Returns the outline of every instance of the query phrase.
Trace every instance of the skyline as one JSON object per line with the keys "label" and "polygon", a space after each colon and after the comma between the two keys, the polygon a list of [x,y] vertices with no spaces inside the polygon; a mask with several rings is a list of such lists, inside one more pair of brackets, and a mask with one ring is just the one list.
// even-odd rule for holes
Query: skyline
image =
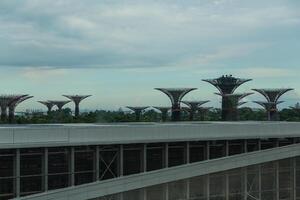
{"label": "skyline", "polygon": [[[250,78],[254,80],[241,86],[236,92],[248,92],[253,88],[294,88],[295,90],[284,95],[282,100],[287,101],[280,108],[293,105],[300,100],[300,81],[298,77],[300,73],[300,58],[297,54],[300,49],[299,35],[300,31],[300,3],[294,1],[272,0],[247,2],[239,0],[199,1],[165,1],[143,0],[136,2],[130,0],[116,1],[96,1],[92,0],[88,3],[80,1],[62,0],[53,2],[49,0],[41,1],[29,0],[25,1],[11,0],[2,0],[0,4],[0,21],[3,25],[0,29],[0,70],[2,94],[27,93],[35,97],[21,104],[16,110],[45,108],[36,101],[41,100],[63,100],[62,94],[90,94],[94,96],[82,102],[82,109],[116,109],[127,106],[163,106],[170,105],[169,99],[152,88],[159,87],[195,87],[199,89],[186,96],[185,100],[211,100],[208,106],[220,107],[220,98],[213,94],[216,90],[212,86],[200,80],[206,78],[214,78],[227,74],[243,78]],[[262,100],[260,95],[256,94],[246,98],[250,100]],[[244,106],[257,107],[252,102]]]}

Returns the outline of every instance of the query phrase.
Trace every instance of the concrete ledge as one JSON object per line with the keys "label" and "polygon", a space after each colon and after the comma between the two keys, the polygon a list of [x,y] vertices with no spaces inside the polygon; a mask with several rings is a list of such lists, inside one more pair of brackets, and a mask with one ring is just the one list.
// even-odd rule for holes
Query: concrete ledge
{"label": "concrete ledge", "polygon": [[187,122],[185,123],[151,123],[129,124],[121,124],[99,125],[87,124],[69,125],[65,124],[61,125],[38,125],[18,126],[4,127],[0,126],[0,149],[11,148],[49,147],[54,146],[96,145],[113,144],[143,143],[160,142],[195,141],[242,139],[276,138],[295,137],[300,137],[300,123],[290,122],[205,122]]}
{"label": "concrete ledge", "polygon": [[291,145],[265,150],[231,156],[218,159],[204,161],[190,164],[182,165],[177,167],[167,168],[155,171],[126,176],[104,181],[100,181],[78,186],[61,189],[21,198],[16,198],[19,200],[86,200],[99,197],[128,191],[146,187],[170,182],[193,177],[208,174],[219,172],[236,168],[273,161],[293,157],[300,156],[300,144]]}

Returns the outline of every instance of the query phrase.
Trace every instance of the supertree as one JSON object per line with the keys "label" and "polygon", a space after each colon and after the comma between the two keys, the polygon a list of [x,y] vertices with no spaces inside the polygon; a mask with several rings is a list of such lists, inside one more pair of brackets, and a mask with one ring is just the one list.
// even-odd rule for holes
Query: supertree
{"label": "supertree", "polygon": [[15,118],[15,110],[18,105],[26,100],[31,99],[29,98],[33,98],[33,96],[26,95],[22,95],[24,96],[20,98],[17,98],[8,105],[9,113],[9,122],[12,123],[14,122]]}
{"label": "supertree", "polygon": [[234,77],[231,75],[224,75],[220,77],[213,79],[204,79],[202,80],[211,84],[216,87],[219,91],[222,97],[222,112],[221,116],[223,121],[225,121],[228,117],[228,109],[226,109],[226,106],[230,103],[226,102],[228,101],[228,98],[226,98],[226,94],[227,95],[233,94],[236,89],[241,85],[247,82],[253,80],[251,79],[243,79]]}
{"label": "supertree", "polygon": [[27,95],[1,95],[0,98],[1,117],[2,122],[3,121],[7,121],[7,111],[9,106],[12,102],[17,101],[22,98],[26,96],[29,96]]}
{"label": "supertree", "polygon": [[278,101],[281,96],[287,92],[293,90],[292,88],[287,88],[283,89],[251,89],[261,94],[265,97],[267,101],[266,102],[258,101],[253,101],[263,107],[264,107],[267,112],[267,117],[269,121],[275,121],[279,120],[278,110],[277,109],[277,105],[283,102],[284,101]]}
{"label": "supertree", "polygon": [[47,108],[47,114],[49,115],[54,105],[52,102],[46,101],[37,101],[40,103],[46,106]]}
{"label": "supertree", "polygon": [[200,106],[197,110],[198,110],[198,114],[200,115],[200,121],[204,121],[205,120],[205,116],[209,110],[210,110],[214,107],[205,107]]}
{"label": "supertree", "polygon": [[75,117],[78,117],[79,115],[79,105],[81,101],[93,95],[62,95],[74,102],[75,106]]}
{"label": "supertree", "polygon": [[70,102],[72,101],[65,101],[53,100],[48,101],[50,102],[58,107],[58,111],[61,111],[64,105],[65,105]]}
{"label": "supertree", "polygon": [[204,104],[209,102],[209,100],[205,100],[207,101],[180,101],[189,107],[189,111],[188,109],[189,115],[189,120],[192,121],[194,120],[194,116],[197,111],[199,110],[200,106],[202,106]]}
{"label": "supertree", "polygon": [[238,107],[246,103],[247,102],[241,102],[241,100],[247,96],[254,94],[252,93],[243,93],[229,94],[225,94],[215,93],[218,95],[222,96],[222,99],[225,99],[224,104],[222,107],[222,109],[224,109],[226,115],[223,117],[225,117],[224,120],[227,121],[237,121],[239,117],[238,111]]}
{"label": "supertree", "polygon": [[138,121],[136,122],[140,121],[140,118],[142,111],[148,108],[148,106],[142,106],[138,107],[138,106],[135,107],[131,106],[127,106],[128,109],[132,110],[135,114],[135,121]]}
{"label": "supertree", "polygon": [[294,106],[290,106],[291,109],[295,111],[300,113],[300,104],[298,101]]}
{"label": "supertree", "polygon": [[188,93],[193,90],[198,89],[196,88],[155,88],[155,89],[160,91],[164,93],[170,98],[172,105],[171,109],[172,113],[171,120],[174,121],[180,121],[180,113],[181,115],[180,103],[183,97]]}
{"label": "supertree", "polygon": [[168,111],[172,108],[170,107],[163,107],[156,106],[152,107],[160,111],[161,113],[161,121],[164,122],[167,120],[167,115]]}

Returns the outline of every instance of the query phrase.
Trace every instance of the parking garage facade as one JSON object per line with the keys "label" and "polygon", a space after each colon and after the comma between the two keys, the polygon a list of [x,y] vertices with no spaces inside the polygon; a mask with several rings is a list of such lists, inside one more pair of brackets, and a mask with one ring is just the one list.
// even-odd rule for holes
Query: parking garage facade
{"label": "parking garage facade", "polygon": [[267,162],[262,164],[229,170],[222,172],[199,176],[191,178],[153,186],[121,193],[94,199],[93,200],[147,200],[187,199],[192,200],[255,200],[259,199],[266,200],[273,200],[277,199],[282,200],[286,200],[299,199],[300,195],[300,183],[299,179],[300,171],[300,157],[296,157],[272,162]]}
{"label": "parking garage facade", "polygon": [[[34,145],[24,148],[0,148],[0,199],[8,199],[18,197],[28,196],[39,193],[100,181],[122,177],[181,166],[193,163],[198,163],[236,155],[262,151],[292,145],[300,144],[300,139],[297,134],[278,137],[252,137],[247,139],[237,138],[206,139],[204,138],[173,141],[153,142],[130,142],[105,144],[59,145],[42,146]],[[291,199],[300,198],[300,192],[296,193],[300,188],[299,178],[300,172],[300,159],[295,157],[287,159],[206,175],[158,185],[114,195],[108,198],[113,199],[154,199],[175,199],[228,199],[241,199],[242,191],[250,191],[251,195],[248,199],[270,199],[273,194],[278,195],[278,199]],[[249,180],[256,181],[252,187],[247,189],[245,176]],[[280,198],[284,194],[288,194],[292,198]],[[264,182],[273,185],[264,187]],[[296,179],[298,184],[296,189]]]}

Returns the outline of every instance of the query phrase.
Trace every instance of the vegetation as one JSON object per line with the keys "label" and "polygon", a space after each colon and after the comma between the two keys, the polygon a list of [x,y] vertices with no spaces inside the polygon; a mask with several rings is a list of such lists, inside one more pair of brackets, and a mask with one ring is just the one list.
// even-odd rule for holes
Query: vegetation
{"label": "vegetation", "polygon": [[[16,116],[16,120],[15,123],[20,124],[31,124],[54,123],[101,123],[124,122],[135,122],[135,114],[128,112],[124,112],[121,108],[117,111],[96,110],[96,111],[86,113],[82,113],[78,118],[74,118],[70,109],[66,108],[61,111],[51,111],[48,115],[41,113],[26,114],[21,116]],[[239,117],[241,121],[251,120],[252,121],[262,121],[266,120],[266,112],[262,109],[254,109],[247,107],[239,109]],[[300,111],[296,111],[292,109],[284,109],[279,112],[280,116],[280,120],[285,121],[300,121]],[[161,118],[161,114],[153,110],[146,110],[141,117],[141,121],[146,122],[159,122]],[[221,109],[212,109],[204,115],[204,121],[221,121]],[[182,120],[186,122],[189,118],[188,113],[184,112],[182,114]],[[198,114],[195,115],[195,121],[201,121],[201,116]],[[167,119],[170,120],[170,118]]]}

